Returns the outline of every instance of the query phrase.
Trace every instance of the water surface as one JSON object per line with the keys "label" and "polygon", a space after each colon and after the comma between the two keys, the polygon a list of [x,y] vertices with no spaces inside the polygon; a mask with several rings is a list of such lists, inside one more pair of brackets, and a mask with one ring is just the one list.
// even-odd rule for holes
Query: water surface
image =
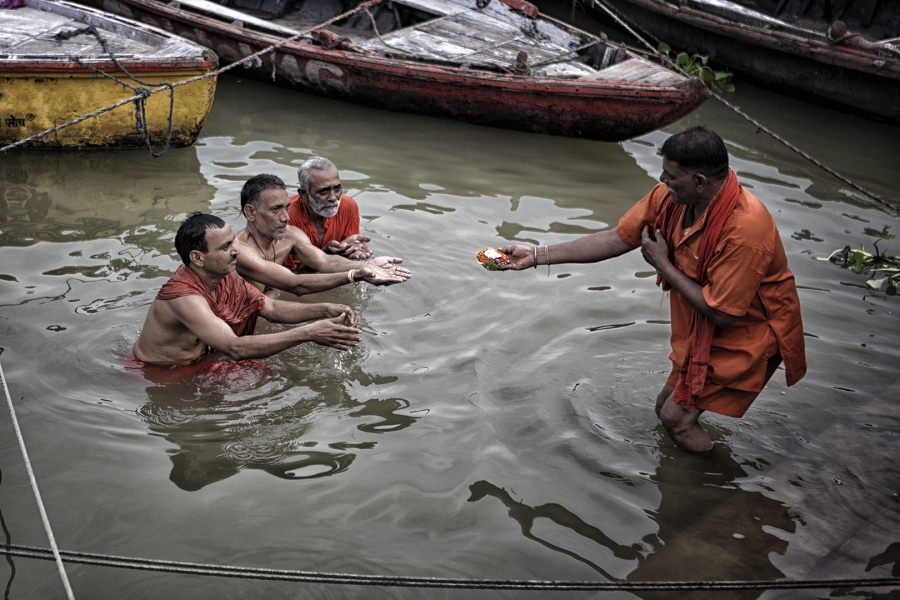
{"label": "water surface", "polygon": [[[196,562],[333,572],[474,578],[679,580],[876,577],[898,572],[897,449],[900,347],[897,299],[869,291],[861,277],[815,259],[847,244],[870,243],[884,224],[900,230],[900,219],[779,145],[713,101],[672,127],[618,145],[499,131],[366,109],[225,76],[198,144],[153,161],[143,152],[12,152],[0,158],[0,357],[59,544],[63,549]],[[705,123],[724,136],[740,179],[773,213],[800,288],[810,370],[797,386],[786,388],[781,370],[742,420],[706,415],[716,449],[701,459],[676,450],[657,423],[651,406],[668,372],[668,307],[638,252],[600,265],[555,266],[522,273],[487,273],[473,259],[479,248],[514,242],[552,244],[609,227],[654,184],[661,165],[654,149],[672,132]],[[360,314],[365,342],[349,354],[302,345],[243,370],[222,365],[171,383],[123,366],[156,291],[178,264],[172,241],[180,220],[194,210],[213,212],[240,229],[239,190],[246,178],[261,172],[277,173],[294,188],[298,164],[314,153],[335,160],[377,254],[402,256],[415,277],[394,288],[346,287],[301,300],[347,302]],[[849,117],[740,85],[733,102],[875,193],[898,197],[900,130]],[[192,577],[69,565],[77,597],[321,598],[522,597],[524,593],[341,587]],[[0,425],[0,514],[9,542],[47,547],[8,417]],[[0,567],[8,598],[47,598],[62,595],[53,564],[12,558]],[[666,595],[562,593],[558,597],[660,598]],[[829,591],[761,594],[766,598],[827,598]],[[887,590],[871,590],[856,597],[887,598]],[[757,598],[757,592],[716,597]]]}

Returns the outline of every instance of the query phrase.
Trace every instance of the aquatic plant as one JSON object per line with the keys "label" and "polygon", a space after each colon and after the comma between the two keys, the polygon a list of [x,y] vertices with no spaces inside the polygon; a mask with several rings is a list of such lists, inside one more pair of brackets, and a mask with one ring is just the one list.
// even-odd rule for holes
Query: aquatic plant
{"label": "aquatic plant", "polygon": [[891,256],[881,250],[878,245],[884,241],[891,241],[896,239],[896,235],[889,233],[890,226],[885,225],[874,244],[874,254],[865,251],[864,247],[861,243],[859,249],[854,249],[849,246],[835,251],[828,257],[819,257],[818,260],[827,260],[857,274],[870,274],[866,284],[872,289],[879,290],[886,283],[885,294],[892,296],[897,295],[897,290],[900,283],[900,256]]}
{"label": "aquatic plant", "polygon": [[676,54],[666,43],[660,42],[658,48],[659,53],[665,57],[673,60],[676,65],[685,71],[688,75],[698,77],[713,91],[719,93],[729,93],[735,91],[732,72],[721,70],[715,70],[708,64],[710,56],[697,53],[690,54],[683,51]]}

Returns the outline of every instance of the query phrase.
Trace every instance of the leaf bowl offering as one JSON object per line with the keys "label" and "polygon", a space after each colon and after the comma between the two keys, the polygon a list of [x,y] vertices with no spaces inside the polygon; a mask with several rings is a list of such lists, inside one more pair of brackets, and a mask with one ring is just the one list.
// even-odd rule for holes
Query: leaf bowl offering
{"label": "leaf bowl offering", "polygon": [[501,266],[506,265],[509,261],[509,257],[504,253],[491,247],[487,247],[478,252],[477,258],[484,268],[491,270],[498,270]]}

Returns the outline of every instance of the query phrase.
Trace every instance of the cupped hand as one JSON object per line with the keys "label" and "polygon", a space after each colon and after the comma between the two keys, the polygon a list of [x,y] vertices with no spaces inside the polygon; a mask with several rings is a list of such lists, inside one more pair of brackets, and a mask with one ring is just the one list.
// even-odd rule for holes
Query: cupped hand
{"label": "cupped hand", "polygon": [[326,304],[326,314],[328,318],[344,317],[343,324],[353,327],[357,326],[358,318],[352,308],[346,305],[340,304]]}
{"label": "cupped hand", "polygon": [[346,237],[346,239],[340,242],[334,240],[325,245],[324,251],[328,253],[340,255],[352,260],[365,260],[371,256],[372,252],[365,243],[372,241],[370,237],[357,234]]}
{"label": "cupped hand", "polygon": [[349,349],[358,345],[361,340],[359,334],[361,330],[343,324],[346,318],[346,313],[334,318],[321,320],[306,326],[310,335],[310,339],[315,343],[344,351]]}
{"label": "cupped hand", "polygon": [[374,285],[389,285],[402,282],[407,280],[412,276],[408,269],[398,266],[403,260],[396,257],[376,257],[368,262],[367,266],[362,268],[357,271],[357,277]]}
{"label": "cupped hand", "polygon": [[646,262],[658,270],[669,262],[669,246],[660,229],[655,230],[655,234],[652,238],[649,226],[645,226],[642,231],[641,236],[641,252],[643,257]]}
{"label": "cupped hand", "polygon": [[521,245],[505,246],[497,249],[509,257],[509,262],[505,265],[501,266],[498,270],[521,270],[535,266],[533,248]]}

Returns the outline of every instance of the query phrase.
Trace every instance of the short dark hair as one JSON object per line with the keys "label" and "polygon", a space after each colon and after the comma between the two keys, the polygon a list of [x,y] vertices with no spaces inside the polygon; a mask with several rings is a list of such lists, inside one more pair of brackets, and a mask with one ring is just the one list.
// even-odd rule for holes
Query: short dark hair
{"label": "short dark hair", "polygon": [[175,237],[175,247],[184,264],[190,266],[190,251],[197,250],[205,254],[209,251],[206,242],[206,232],[210,229],[220,229],[226,226],[225,221],[214,215],[202,213],[198,211],[189,215],[179,228]]}
{"label": "short dark hair", "polygon": [[252,204],[258,207],[258,202],[261,195],[265,190],[272,189],[281,189],[286,190],[286,186],[281,178],[275,175],[269,174],[259,174],[249,179],[242,188],[240,197],[242,215],[246,204]]}
{"label": "short dark hair", "polygon": [[728,153],[724,142],[720,136],[705,126],[694,126],[668,138],[658,149],[658,154],[678,164],[681,168],[701,173],[714,180],[719,180],[724,178],[728,175],[729,163]]}

